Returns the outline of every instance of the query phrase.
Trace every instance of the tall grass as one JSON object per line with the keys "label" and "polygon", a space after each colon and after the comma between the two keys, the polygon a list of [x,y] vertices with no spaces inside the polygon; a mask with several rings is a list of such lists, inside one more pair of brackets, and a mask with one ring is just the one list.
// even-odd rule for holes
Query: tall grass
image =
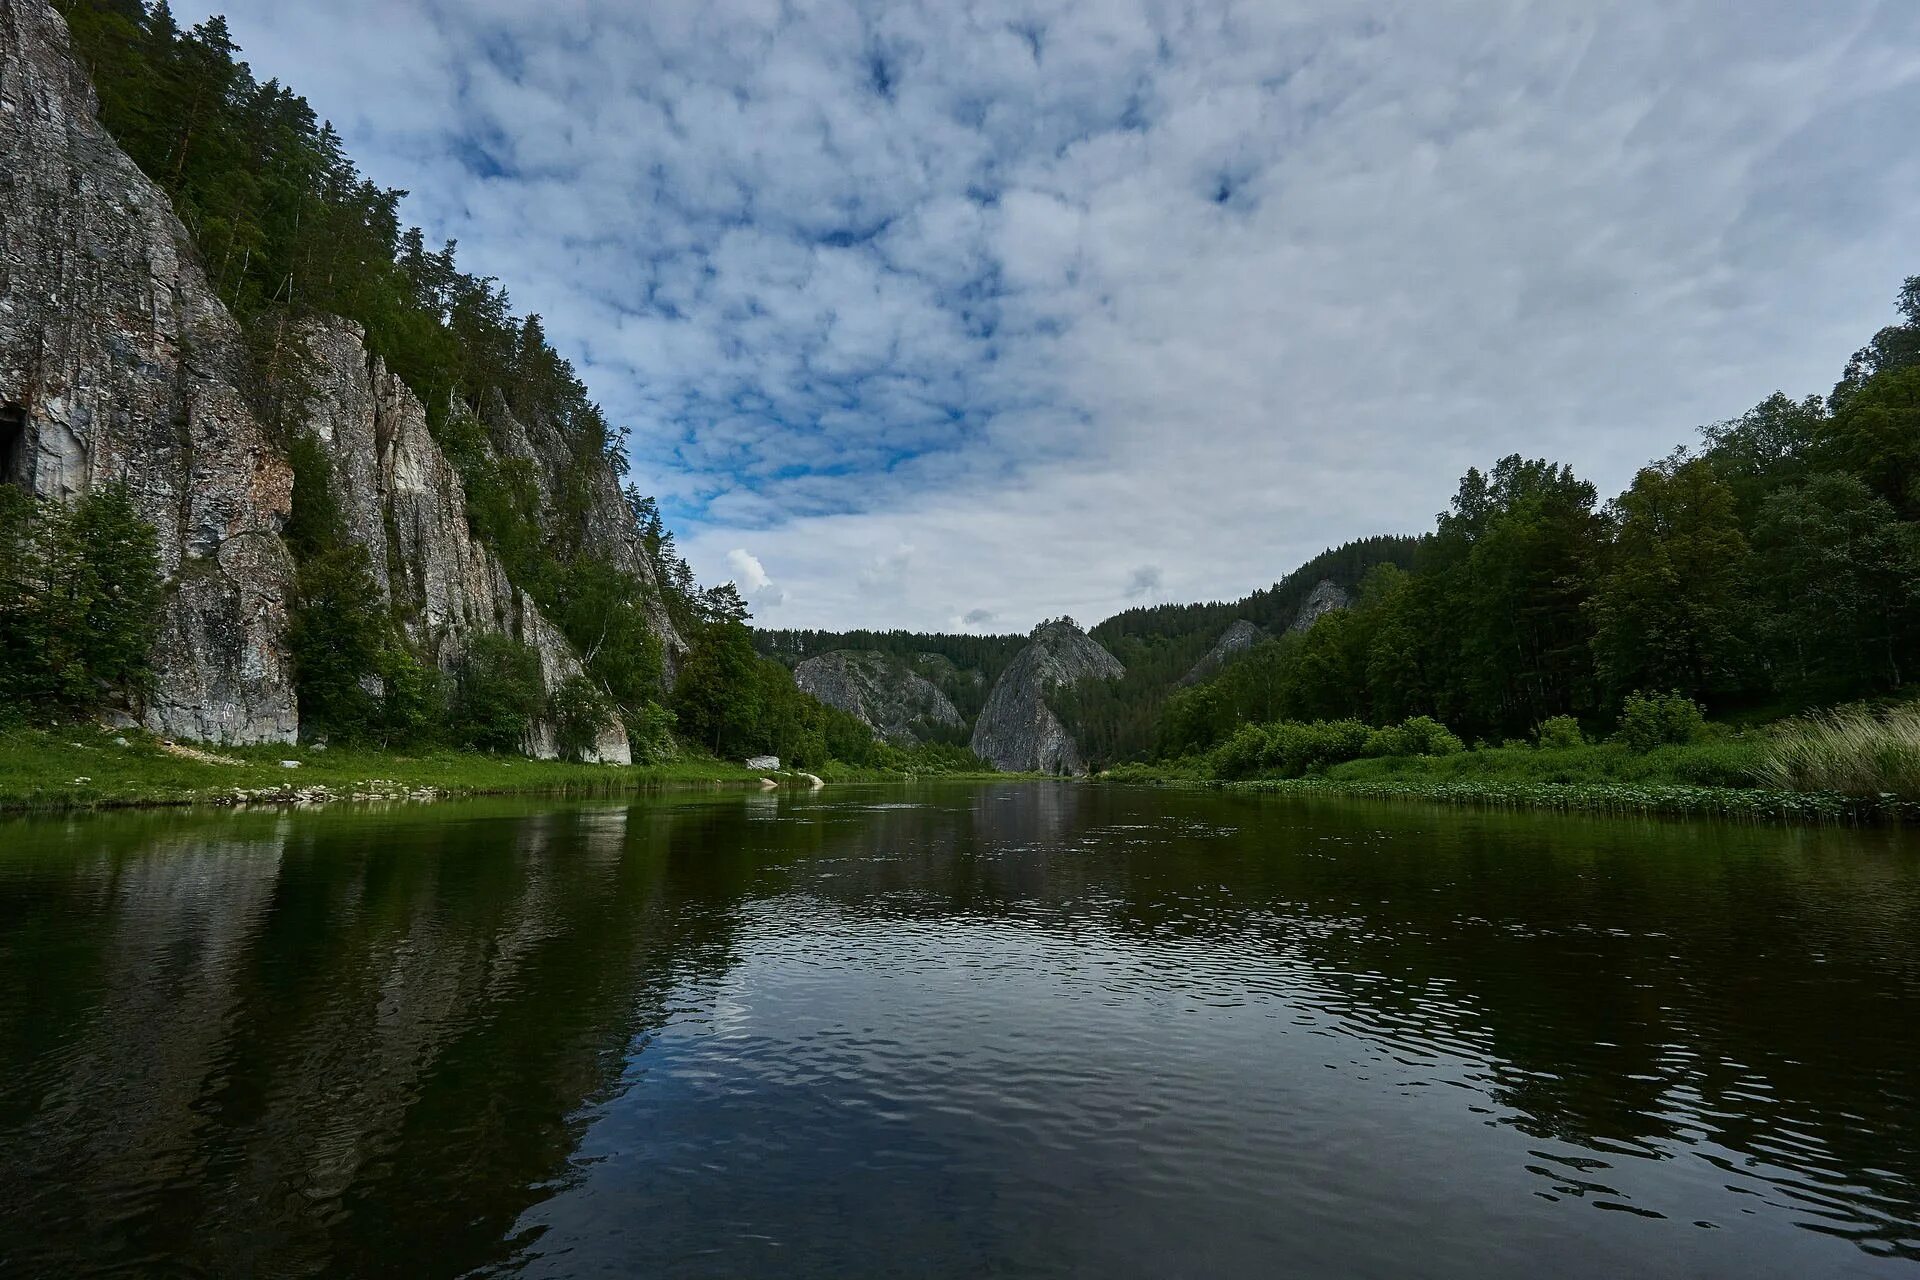
{"label": "tall grass", "polygon": [[1894,795],[1906,800],[1920,799],[1920,703],[1908,703],[1880,712],[1858,707],[1836,709],[1781,724],[1758,773],[1764,784],[1797,791],[1830,791],[1852,796]]}

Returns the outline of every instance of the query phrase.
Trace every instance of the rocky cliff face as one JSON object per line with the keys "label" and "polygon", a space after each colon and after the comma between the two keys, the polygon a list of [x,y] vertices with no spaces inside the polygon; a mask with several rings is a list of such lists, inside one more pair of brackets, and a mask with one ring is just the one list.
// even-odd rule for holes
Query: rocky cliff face
{"label": "rocky cliff face", "polygon": [[914,746],[928,727],[961,728],[964,722],[950,700],[934,685],[899,660],[879,652],[842,650],[816,656],[799,664],[794,673],[796,684],[806,693],[861,720],[879,736],[899,746]]}
{"label": "rocky cliff face", "polygon": [[1048,692],[1088,679],[1114,679],[1125,674],[1123,665],[1071,623],[1052,622],[1035,629],[1030,642],[1015,658],[991,690],[972,735],[971,750],[1001,770],[1079,775],[1088,771],[1080,749],[1046,701]]}
{"label": "rocky cliff face", "polygon": [[1325,614],[1349,608],[1351,604],[1351,597],[1347,591],[1331,580],[1322,580],[1315,587],[1301,607],[1289,629],[1293,633],[1306,632]]}
{"label": "rocky cliff face", "polygon": [[44,0],[0,0],[0,460],[1,478],[57,500],[122,481],[157,531],[167,588],[154,694],[138,716],[161,734],[230,743],[292,740],[298,727],[286,638],[293,567],[278,534],[290,510],[292,472],[242,398],[247,362],[240,333],[194,260],[188,239],[165,197],[116,146],[97,121],[92,89],[70,54],[65,25]]}
{"label": "rocky cliff face", "polygon": [[[158,687],[138,717],[162,735],[230,743],[293,741],[300,729],[287,639],[295,569],[280,535],[291,510],[292,476],[285,440],[273,439],[247,406],[250,362],[241,330],[209,284],[165,193],[148,180],[98,123],[93,90],[71,53],[65,24],[46,0],[0,0],[0,479],[55,501],[123,482],[158,533],[167,604],[154,664]],[[583,671],[579,655],[471,532],[461,480],[428,431],[426,411],[406,386],[367,353],[360,329],[342,320],[309,327],[312,393],[297,429],[313,432],[329,449],[332,488],[351,537],[369,551],[376,588],[418,651],[452,671],[475,635],[503,632],[535,649],[549,693]],[[549,508],[565,475],[575,477],[569,504],[583,545],[641,582],[670,664],[684,649],[611,467],[598,457],[579,467],[564,433],[544,422],[519,423],[497,396],[484,417],[498,453],[527,462]],[[607,762],[631,758],[625,732],[615,720],[601,730],[596,755]],[[530,755],[555,755],[554,728],[536,724],[526,745]]]}
{"label": "rocky cliff face", "polygon": [[662,640],[669,681],[689,646],[668,613],[653,561],[644,552],[614,469],[597,461],[573,469],[573,446],[561,429],[538,416],[521,421],[496,390],[489,398],[482,416],[498,457],[528,462],[544,508],[551,513],[558,510],[556,499],[570,474],[580,487],[577,533],[586,549],[644,584],[648,628]]}
{"label": "rocky cliff face", "polygon": [[[368,549],[377,589],[396,611],[413,646],[452,672],[475,635],[503,633],[533,648],[539,656],[543,682],[549,694],[583,670],[572,645],[525,593],[512,586],[498,558],[471,535],[461,479],[428,431],[426,411],[410,390],[365,350],[359,327],[338,320],[314,326],[307,337],[314,368],[306,423],[328,449],[332,491],[351,539]],[[590,760],[630,763],[630,745],[617,718],[602,727]],[[536,722],[526,744],[528,754],[550,759],[557,751],[553,726]]]}
{"label": "rocky cliff face", "polygon": [[1242,618],[1230,624],[1215,645],[1179,682],[1182,687],[1199,683],[1215,675],[1241,654],[1252,648],[1266,633],[1256,625]]}

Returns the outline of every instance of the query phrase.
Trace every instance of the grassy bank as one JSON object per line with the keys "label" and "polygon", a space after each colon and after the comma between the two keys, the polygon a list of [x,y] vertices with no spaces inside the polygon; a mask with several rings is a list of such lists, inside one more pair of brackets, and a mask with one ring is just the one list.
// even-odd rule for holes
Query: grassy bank
{"label": "grassy bank", "polygon": [[406,798],[527,793],[586,795],[609,794],[661,786],[757,786],[762,774],[721,760],[690,758],[663,765],[623,767],[532,760],[459,751],[395,752],[344,749],[318,750],[304,746],[172,748],[144,734],[73,725],[48,730],[20,729],[0,733],[0,813],[194,804],[291,803],[345,799]]}
{"label": "grassy bank", "polygon": [[1572,812],[1662,814],[1750,819],[1855,822],[1920,822],[1920,714],[1911,704],[1886,710],[1851,709],[1783,723],[1768,729],[1637,750],[1622,742],[1585,743],[1561,747],[1511,745],[1433,755],[1371,757],[1344,761],[1291,777],[1222,778],[1215,760],[1199,757],[1156,765],[1123,766],[1101,776],[1111,781],[1206,786],[1260,793],[1332,795]]}

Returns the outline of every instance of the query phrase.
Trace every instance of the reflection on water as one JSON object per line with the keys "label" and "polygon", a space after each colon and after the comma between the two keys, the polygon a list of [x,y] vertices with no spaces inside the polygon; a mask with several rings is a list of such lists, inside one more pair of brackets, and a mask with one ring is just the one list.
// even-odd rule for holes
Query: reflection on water
{"label": "reflection on water", "polygon": [[1586,820],[1038,784],[642,800],[620,808],[479,804],[373,812],[140,816],[10,824],[0,837],[0,1274],[789,1274],[1818,1275],[1910,1273],[1920,1251],[1920,847],[1899,834]]}

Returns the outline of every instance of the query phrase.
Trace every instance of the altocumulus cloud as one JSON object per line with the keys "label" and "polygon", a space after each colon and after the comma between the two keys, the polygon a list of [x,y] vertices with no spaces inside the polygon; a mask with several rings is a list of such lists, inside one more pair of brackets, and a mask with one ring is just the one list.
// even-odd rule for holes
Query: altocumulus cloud
{"label": "altocumulus cloud", "polygon": [[922,3],[334,0],[322,6],[234,0],[225,8],[258,73],[290,81],[336,122],[373,179],[412,190],[406,212],[535,309],[631,439],[635,479],[658,493],[703,577],[738,579],[767,622],[800,625],[1020,626],[1060,611],[1091,619],[1136,599],[1229,596],[1271,580],[1326,544],[1369,533],[1423,528],[1465,468],[1514,450],[1563,458],[1611,490],[1640,462],[1773,390],[1823,390],[1911,271],[1920,164],[1907,139],[1920,110],[1920,7],[1907,0],[1639,0],[1573,5],[1554,0],[1101,0],[926,0]]}

